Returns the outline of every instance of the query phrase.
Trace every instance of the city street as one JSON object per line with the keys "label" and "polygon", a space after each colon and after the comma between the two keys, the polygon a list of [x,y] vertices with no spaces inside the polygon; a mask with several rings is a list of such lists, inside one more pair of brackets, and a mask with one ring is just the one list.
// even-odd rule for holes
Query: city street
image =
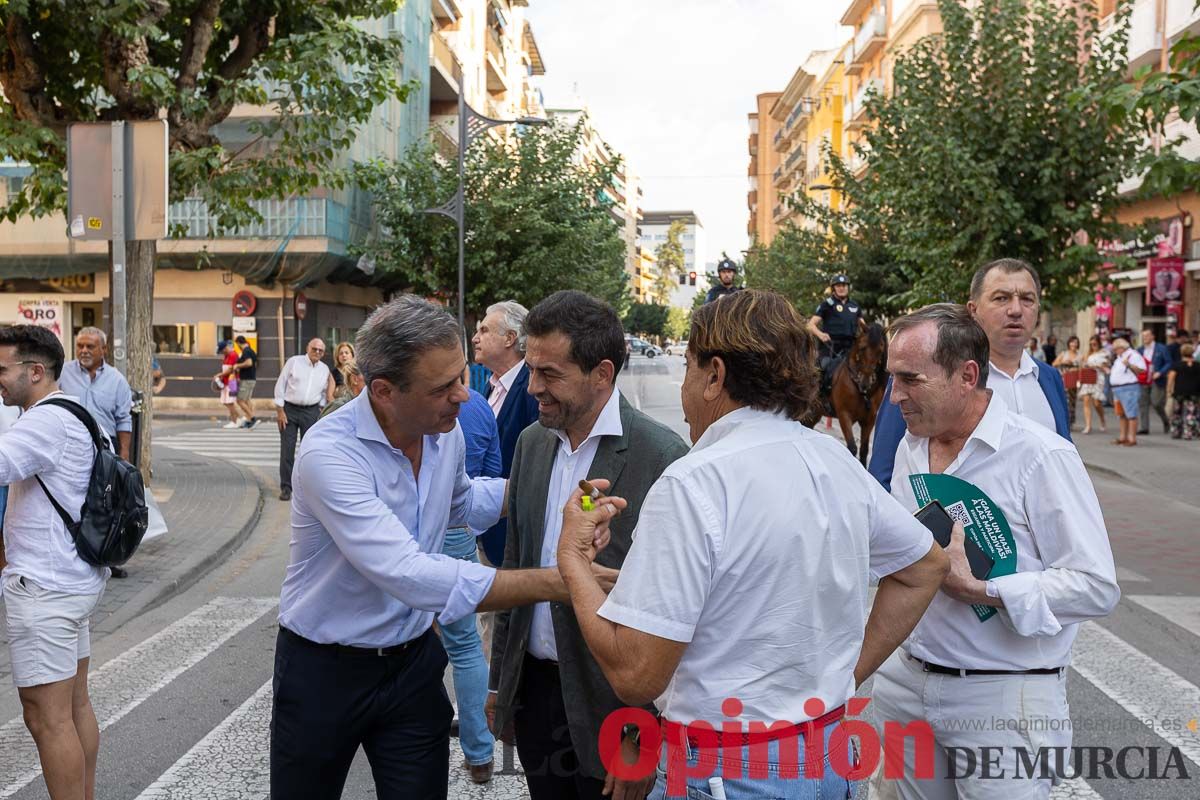
{"label": "city street", "polygon": [[[278,593],[288,554],[288,506],[276,500],[278,436],[272,423],[249,431],[218,429],[212,421],[163,419],[156,423],[156,494],[172,532],[146,546],[131,563],[129,581],[112,581],[93,635],[91,691],[102,731],[97,797],[237,800],[268,796],[268,729]],[[1075,746],[1159,748],[1157,771],[1163,772],[1170,747],[1179,749],[1190,780],[1136,780],[1073,781],[1053,796],[1131,800],[1200,797],[1200,598],[1198,529],[1200,445],[1169,441],[1158,429],[1133,451],[1108,445],[1111,436],[1092,435],[1079,442],[1105,511],[1124,597],[1110,619],[1084,625],[1076,642],[1069,686]],[[46,798],[37,758],[4,663],[0,661],[0,798]],[[635,357],[619,385],[632,404],[687,436],[678,399],[684,370],[681,356]],[[467,783],[456,742],[451,753],[451,798],[513,798],[525,796],[519,774],[501,774],[482,788]],[[374,796],[369,768],[360,752],[343,796],[355,800]],[[1130,770],[1145,766],[1146,755],[1129,755]]]}

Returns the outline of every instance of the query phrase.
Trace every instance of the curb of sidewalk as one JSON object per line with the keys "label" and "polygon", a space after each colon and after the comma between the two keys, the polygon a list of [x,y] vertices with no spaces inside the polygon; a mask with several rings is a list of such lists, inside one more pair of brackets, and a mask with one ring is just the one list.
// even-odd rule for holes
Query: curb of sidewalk
{"label": "curb of sidewalk", "polygon": [[215,460],[238,470],[247,484],[257,487],[257,496],[254,501],[254,506],[244,524],[233,535],[206,552],[199,554],[141,591],[106,618],[103,623],[93,629],[96,633],[110,634],[137,616],[160,606],[193,586],[246,541],[260,520],[264,506],[266,488],[256,473],[238,464],[217,459],[207,459]]}

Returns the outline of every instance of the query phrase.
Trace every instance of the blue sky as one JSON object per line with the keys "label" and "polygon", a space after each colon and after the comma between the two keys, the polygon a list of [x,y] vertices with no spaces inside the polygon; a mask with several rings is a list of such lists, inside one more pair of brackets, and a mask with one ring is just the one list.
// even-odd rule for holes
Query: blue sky
{"label": "blue sky", "polygon": [[781,90],[810,50],[838,45],[849,32],[836,24],[849,0],[572,0],[531,0],[527,13],[547,67],[542,86],[549,107],[569,107],[581,100],[588,106],[599,132],[612,145],[623,152],[643,178],[645,210],[693,208],[706,228],[708,260],[714,262],[723,248],[733,255],[747,247],[747,114],[754,110],[754,96],[760,92]]}

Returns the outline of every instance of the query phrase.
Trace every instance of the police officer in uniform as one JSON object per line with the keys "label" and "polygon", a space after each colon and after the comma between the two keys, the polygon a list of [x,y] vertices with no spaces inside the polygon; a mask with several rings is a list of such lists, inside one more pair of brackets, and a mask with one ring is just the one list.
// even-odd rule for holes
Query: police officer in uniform
{"label": "police officer in uniform", "polygon": [[842,273],[833,277],[831,282],[832,294],[819,304],[814,314],[808,322],[808,329],[824,343],[823,350],[833,359],[841,358],[850,348],[857,334],[862,314],[861,307],[849,297],[850,286],[848,277]]}
{"label": "police officer in uniform", "polygon": [[737,270],[736,264],[726,256],[718,264],[718,275],[720,284],[711,288],[707,293],[705,304],[710,303],[725,295],[740,291],[743,287],[733,285]]}

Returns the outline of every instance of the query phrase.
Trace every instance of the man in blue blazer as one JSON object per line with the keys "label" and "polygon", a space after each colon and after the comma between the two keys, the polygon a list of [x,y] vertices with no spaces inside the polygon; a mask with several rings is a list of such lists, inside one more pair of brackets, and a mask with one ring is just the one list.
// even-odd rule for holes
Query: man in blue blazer
{"label": "man in blue blazer", "polygon": [[[984,265],[973,275],[967,307],[986,333],[989,341],[989,369],[986,387],[1001,396],[1008,408],[1052,429],[1067,440],[1071,439],[1067,396],[1059,370],[1029,355],[1025,347],[1037,323],[1040,310],[1040,278],[1032,266],[1018,259],[1000,259]],[[869,471],[889,492],[897,448],[907,429],[901,408],[891,402],[891,383],[889,379],[876,422]]]}
{"label": "man in blue blazer", "polygon": [[1168,348],[1157,341],[1153,331],[1147,328],[1142,331],[1142,347],[1140,352],[1151,368],[1152,380],[1151,385],[1141,385],[1138,435],[1148,435],[1150,431],[1150,413],[1152,406],[1162,422],[1164,433],[1169,431],[1169,419],[1165,410],[1167,376],[1173,365]]}
{"label": "man in blue blazer", "polygon": [[[525,338],[523,323],[528,309],[514,301],[506,301],[490,305],[483,320],[479,323],[473,340],[474,360],[491,371],[486,396],[496,418],[500,437],[501,477],[509,478],[518,437],[524,429],[538,420],[538,402],[528,391],[529,372],[524,360]],[[503,561],[507,528],[506,519],[502,519],[478,538],[490,563],[498,567]]]}

